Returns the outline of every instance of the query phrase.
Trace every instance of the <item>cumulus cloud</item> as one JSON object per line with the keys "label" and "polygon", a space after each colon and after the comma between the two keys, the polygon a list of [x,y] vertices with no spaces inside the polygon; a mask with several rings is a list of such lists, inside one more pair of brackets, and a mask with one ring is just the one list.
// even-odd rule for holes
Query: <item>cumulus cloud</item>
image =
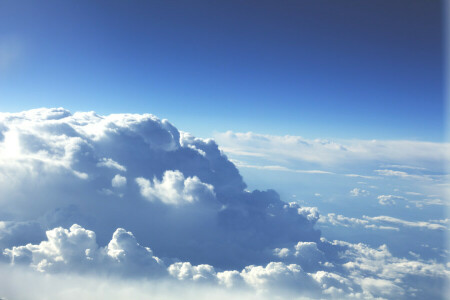
{"label": "cumulus cloud", "polygon": [[[219,295],[247,295],[261,299],[275,295],[284,298],[304,297],[319,298],[407,298],[412,296],[410,278],[433,278],[442,286],[441,279],[447,275],[447,267],[432,261],[410,260],[395,257],[385,248],[375,249],[365,245],[325,240],[315,223],[385,229],[391,224],[441,230],[444,223],[419,223],[381,216],[358,219],[331,214],[320,216],[318,208],[283,202],[275,191],[248,190],[236,167],[211,139],[199,139],[177,129],[169,122],[148,114],[117,114],[101,116],[91,112],[73,113],[60,108],[0,114],[0,242],[3,260],[17,267],[27,266],[38,272],[76,277],[82,274],[100,280],[114,276],[134,282],[130,285],[139,290],[139,279],[157,286],[159,282],[169,282],[169,286],[197,285]],[[324,149],[330,153],[365,152],[358,148],[325,141],[306,142],[299,139],[285,137],[295,147],[305,142],[307,160],[316,161],[315,153]],[[27,299],[23,296],[11,292],[3,296]],[[270,138],[258,136],[263,143],[271,143]],[[415,294],[429,292],[422,285]],[[122,285],[111,289],[123,294]],[[320,169],[308,169],[308,173],[321,173]],[[390,266],[385,271],[376,266],[384,264]],[[110,280],[106,279],[105,286],[114,286]],[[266,153],[259,153],[257,157],[265,157]]]}
{"label": "cumulus cloud", "polygon": [[127,182],[127,181],[126,177],[122,176],[118,174],[116,175],[115,175],[111,182],[112,187],[119,188],[121,188],[125,186]]}
{"label": "cumulus cloud", "polygon": [[221,151],[213,140],[196,138],[187,133],[181,132],[166,120],[161,120],[152,115],[120,114],[101,116],[91,112],[78,112],[73,114],[62,108],[52,109],[38,109],[17,113],[1,113],[0,117],[3,139],[0,144],[0,220],[12,222],[32,221],[38,223],[41,228],[68,227],[75,223],[95,231],[100,245],[108,243],[110,235],[117,227],[127,228],[146,244],[151,244],[163,257],[175,257],[198,264],[207,263],[222,266],[244,267],[250,261],[267,262],[267,253],[279,244],[301,240],[317,241],[321,235],[314,227],[315,219],[299,211],[300,206],[285,204],[273,190],[247,192],[246,186],[234,164]]}
{"label": "cumulus cloud", "polygon": [[166,204],[173,205],[177,205],[185,203],[193,203],[201,200],[206,201],[215,201],[215,195],[213,185],[202,183],[197,176],[185,178],[183,174],[179,171],[165,171],[165,172],[161,181],[155,178],[152,183],[147,179],[140,177],[136,178],[136,183],[139,185],[141,194],[150,201],[161,201]]}
{"label": "cumulus cloud", "polygon": [[118,274],[125,274],[129,276],[160,274],[164,269],[164,265],[160,259],[154,256],[150,248],[140,246],[131,232],[128,232],[121,228],[119,228],[115,231],[111,240],[106,247],[99,247],[97,243],[95,234],[92,230],[87,230],[76,224],[67,229],[60,227],[50,230],[46,232],[47,240],[42,242],[38,245],[28,244],[24,246],[16,246],[10,249],[5,249],[4,254],[8,256],[12,264],[23,263],[29,264],[33,268],[41,272],[49,272],[75,271],[84,272],[93,270],[113,273]]}
{"label": "cumulus cloud", "polygon": [[[193,265],[189,262],[174,262],[169,264],[171,259],[166,258],[166,262],[156,256],[150,248],[139,244],[132,233],[120,228],[115,231],[109,243],[103,247],[98,246],[95,233],[75,224],[68,229],[59,227],[46,232],[47,240],[40,243],[14,247],[4,251],[14,266],[28,265],[39,272],[77,275],[81,274],[101,276],[110,275],[149,280],[146,286],[159,282],[175,284],[172,280],[195,284],[204,284],[198,288],[217,289],[225,288],[221,293],[229,294],[250,289],[256,292],[259,298],[278,296],[283,297],[305,297],[331,299],[353,298],[358,299],[373,299],[378,297],[397,298],[408,298],[424,292],[416,289],[413,294],[408,289],[407,278],[432,278],[443,281],[450,273],[446,266],[432,261],[410,260],[393,256],[385,245],[375,249],[363,244],[355,244],[339,241],[330,242],[322,238],[319,242],[300,242],[288,248],[274,249],[273,257],[282,261],[272,261],[265,265],[249,265],[240,270],[217,271],[212,265],[205,264]],[[143,288],[138,286],[131,292],[138,293]],[[7,275],[1,274],[2,279]]]}

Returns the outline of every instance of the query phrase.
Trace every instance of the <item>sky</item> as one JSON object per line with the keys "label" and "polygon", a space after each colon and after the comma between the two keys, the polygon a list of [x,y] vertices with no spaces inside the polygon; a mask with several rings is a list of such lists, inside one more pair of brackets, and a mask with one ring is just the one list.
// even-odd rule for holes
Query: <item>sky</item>
{"label": "sky", "polygon": [[100,113],[149,112],[173,122],[198,136],[209,137],[215,131],[221,132],[228,130],[300,135],[310,138],[325,137],[341,138],[443,140],[444,106],[442,9],[440,1],[379,1],[372,3],[357,1],[221,1],[192,1],[181,3],[173,1],[44,1],[37,5],[30,1],[7,1],[0,3],[0,48],[2,52],[0,94],[2,111],[14,112],[37,107],[60,107],[83,111],[93,110]]}
{"label": "sky", "polygon": [[0,3],[0,300],[31,299],[148,299],[233,299],[445,299],[449,293],[450,174],[450,143],[445,138],[445,72],[444,10],[441,1],[90,1],[5,1]]}

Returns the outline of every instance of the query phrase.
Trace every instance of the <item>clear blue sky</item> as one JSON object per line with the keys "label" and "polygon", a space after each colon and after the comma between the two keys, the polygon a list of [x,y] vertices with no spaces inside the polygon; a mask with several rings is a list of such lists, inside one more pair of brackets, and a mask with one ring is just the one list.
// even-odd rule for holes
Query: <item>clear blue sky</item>
{"label": "clear blue sky", "polygon": [[291,134],[309,137],[442,140],[444,124],[442,10],[440,1],[320,1],[78,1],[27,1],[8,0],[0,2],[0,111],[17,111],[44,106],[49,107],[62,106],[71,110],[94,110],[102,114],[117,112],[148,112],[169,120],[181,129],[207,138],[215,131],[233,130],[275,134]]}

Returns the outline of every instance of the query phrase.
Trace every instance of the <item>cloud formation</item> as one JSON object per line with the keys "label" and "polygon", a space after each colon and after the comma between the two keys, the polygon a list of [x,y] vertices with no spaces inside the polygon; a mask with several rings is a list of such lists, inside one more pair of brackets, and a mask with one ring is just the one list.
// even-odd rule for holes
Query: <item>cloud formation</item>
{"label": "cloud formation", "polygon": [[363,244],[355,244],[339,241],[330,242],[322,238],[318,243],[301,241],[289,248],[273,249],[273,261],[265,265],[249,265],[240,270],[231,270],[219,271],[209,264],[193,265],[189,262],[176,262],[170,263],[170,259],[164,260],[156,256],[150,248],[139,244],[132,233],[120,228],[115,231],[109,243],[104,247],[100,247],[96,241],[95,233],[76,224],[67,229],[59,227],[46,232],[47,240],[40,243],[14,247],[4,251],[14,266],[28,265],[38,271],[47,273],[80,274],[103,276],[110,274],[130,279],[146,278],[151,283],[157,281],[169,282],[173,280],[195,284],[201,284],[230,291],[238,289],[253,290],[262,298],[272,295],[334,299],[349,298],[361,299],[390,298],[408,299],[423,294],[424,290],[410,292],[407,279],[431,278],[444,282],[450,272],[446,266],[432,261],[412,260],[394,257],[385,245],[375,249]]}
{"label": "cloud formation", "polygon": [[0,196],[0,220],[15,222],[31,221],[39,223],[40,228],[69,227],[75,223],[95,231],[100,244],[107,244],[111,233],[119,227],[132,231],[142,242],[152,245],[164,257],[175,257],[198,264],[207,263],[223,267],[227,266],[242,267],[252,261],[260,263],[267,262],[268,258],[265,252],[280,244],[301,240],[316,241],[320,238],[320,233],[314,229],[314,220],[299,212],[299,206],[291,206],[282,201],[274,190],[248,192],[237,169],[218,148],[214,140],[203,140],[179,131],[166,120],[160,120],[154,116],[129,114],[100,116],[92,112],[71,114],[68,110],[60,109],[39,109],[13,114],[0,113],[0,121],[3,139],[0,145],[0,186],[3,192]]}
{"label": "cloud formation", "polygon": [[[332,214],[321,216],[317,208],[283,201],[274,190],[248,190],[236,167],[211,139],[199,139],[177,129],[169,122],[148,114],[117,114],[101,116],[91,112],[73,113],[60,108],[32,110],[13,114],[0,113],[0,244],[2,260],[20,268],[26,266],[39,272],[75,276],[86,274],[103,281],[111,275],[133,281],[132,286],[139,290],[137,281],[166,282],[170,285],[196,284],[225,296],[239,290],[256,292],[260,299],[271,296],[325,298],[338,299],[409,298],[442,291],[430,292],[426,285],[412,291],[412,280],[430,279],[442,286],[449,268],[434,261],[410,260],[393,256],[385,246],[375,249],[366,245],[326,240],[315,226],[318,222],[346,226],[360,225],[368,228],[389,229],[390,225],[416,227],[435,230],[446,228],[442,223],[422,222],[417,223],[385,216],[353,218]],[[322,147],[332,152],[359,151],[323,141],[317,141],[304,147],[318,148],[309,152],[309,161],[315,161],[314,152]],[[300,145],[303,140],[287,138],[287,144]],[[268,137],[250,136],[264,142],[271,143]],[[306,173],[324,173],[315,169]],[[110,280],[104,285],[113,286]],[[383,264],[390,267],[380,269]],[[16,297],[11,293],[5,297]]]}
{"label": "cloud formation", "polygon": [[[215,138],[219,143],[224,151],[238,157],[256,157],[263,158],[268,162],[276,162],[284,164],[286,162],[302,162],[306,166],[323,166],[339,170],[345,170],[347,166],[357,163],[371,164],[375,167],[379,167],[377,162],[382,161],[386,167],[416,170],[427,170],[442,171],[442,160],[449,160],[450,144],[413,141],[352,140],[336,141],[321,139],[306,139],[299,136],[280,136],[259,134],[250,132],[244,133],[229,132],[215,134]],[[400,175],[407,172],[398,171]]]}

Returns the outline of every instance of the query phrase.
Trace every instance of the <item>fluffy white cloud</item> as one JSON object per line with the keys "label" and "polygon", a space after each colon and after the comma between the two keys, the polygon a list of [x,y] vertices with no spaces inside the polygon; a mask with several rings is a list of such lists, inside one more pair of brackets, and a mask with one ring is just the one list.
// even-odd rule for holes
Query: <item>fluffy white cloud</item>
{"label": "fluffy white cloud", "polygon": [[[298,205],[286,205],[273,190],[246,192],[246,186],[236,168],[219,149],[213,140],[200,139],[179,131],[166,120],[160,120],[153,115],[123,114],[100,116],[92,112],[80,112],[72,114],[68,110],[60,109],[38,109],[12,114],[0,113],[1,130],[3,138],[0,143],[0,220],[13,222],[34,221],[40,226],[36,236],[42,237],[44,233],[40,228],[69,227],[75,223],[95,231],[100,245],[105,245],[109,241],[110,233],[118,227],[127,228],[146,244],[151,244],[163,257],[175,257],[198,264],[207,263],[223,267],[244,267],[247,261],[267,262],[269,250],[281,243],[288,243],[300,240],[317,241],[321,234],[313,228],[317,218],[302,211]],[[24,242],[36,242],[35,238]]]}
{"label": "fluffy white cloud", "polygon": [[28,244],[24,246],[16,246],[10,249],[5,249],[4,254],[9,256],[11,263],[27,263],[35,269],[42,272],[49,271],[53,272],[70,271],[83,271],[94,270],[115,273],[123,273],[129,275],[134,275],[138,274],[147,275],[154,273],[160,273],[164,269],[164,265],[161,260],[153,256],[150,248],[140,246],[135,239],[132,233],[128,232],[121,228],[117,229],[114,233],[112,239],[106,247],[100,248],[97,243],[95,234],[92,230],[87,230],[76,224],[67,229],[60,227],[50,230],[46,232],[47,240],[42,242],[38,245]]}
{"label": "fluffy white cloud", "polygon": [[123,187],[127,184],[127,180],[126,177],[122,176],[118,174],[116,175],[115,175],[111,182],[112,187],[118,188],[122,188]]}
{"label": "fluffy white cloud", "polygon": [[141,177],[135,179],[140,188],[140,191],[143,196],[150,201],[161,201],[166,204],[173,205],[177,205],[187,203],[191,203],[199,201],[215,201],[215,195],[213,185],[202,183],[197,176],[185,178],[184,175],[179,171],[165,171],[165,172],[161,181],[154,177],[153,182]]}
{"label": "fluffy white cloud", "polygon": [[204,264],[195,266],[193,266],[188,262],[178,262],[169,266],[168,271],[170,275],[180,280],[187,280],[200,281],[215,280],[216,273],[213,267],[209,265]]}
{"label": "fluffy white cloud", "polygon": [[[104,247],[98,247],[95,233],[78,225],[72,225],[69,230],[60,227],[47,231],[47,240],[37,244],[29,244],[6,249],[5,253],[14,265],[29,265],[38,271],[54,273],[113,274],[127,278],[139,276],[154,281],[175,279],[184,282],[195,282],[232,289],[251,288],[262,297],[269,295],[290,296],[317,297],[337,299],[346,298],[369,299],[378,297],[397,298],[412,296],[405,281],[408,277],[445,279],[450,273],[447,266],[431,261],[413,260],[394,257],[384,245],[375,250],[363,244],[353,244],[340,241],[329,242],[323,239],[319,243],[309,242],[299,242],[292,247],[273,250],[274,255],[284,261],[272,261],[266,265],[249,265],[240,270],[230,270],[217,272],[213,266],[205,264],[193,265],[189,262],[176,262],[169,265],[155,255],[151,249],[139,244],[132,233],[120,228],[115,231],[109,243]],[[280,255],[283,251],[287,255]]]}
{"label": "fluffy white cloud", "polygon": [[[321,216],[317,208],[282,201],[276,191],[248,191],[236,167],[220,150],[213,140],[196,138],[178,130],[166,120],[161,120],[151,115],[124,114],[100,116],[92,112],[72,114],[64,109],[38,109],[14,114],[0,113],[0,240],[3,258],[16,266],[27,265],[41,272],[63,274],[67,273],[114,275],[123,279],[136,278],[203,285],[208,288],[252,290],[258,299],[275,296],[283,298],[305,297],[318,298],[409,298],[413,285],[408,278],[431,278],[442,285],[441,279],[448,272],[446,267],[435,262],[397,258],[384,250],[342,242],[327,242],[315,227],[316,223],[383,229],[390,228],[385,224],[433,229],[442,229],[442,223],[417,223],[383,216],[359,219],[332,214]],[[350,152],[365,160],[368,145],[347,147],[326,141],[313,141],[304,147],[311,148],[300,155],[308,162],[318,162],[320,151],[338,154],[329,160],[338,164]],[[301,145],[303,140],[286,137],[284,144]],[[425,296],[427,288],[422,286],[413,293]],[[257,137],[270,146],[271,138]],[[270,151],[256,155],[263,158],[270,155]],[[311,168],[306,173],[325,173]],[[389,268],[379,268],[378,264],[387,264]],[[295,172],[304,170],[291,168]]]}

